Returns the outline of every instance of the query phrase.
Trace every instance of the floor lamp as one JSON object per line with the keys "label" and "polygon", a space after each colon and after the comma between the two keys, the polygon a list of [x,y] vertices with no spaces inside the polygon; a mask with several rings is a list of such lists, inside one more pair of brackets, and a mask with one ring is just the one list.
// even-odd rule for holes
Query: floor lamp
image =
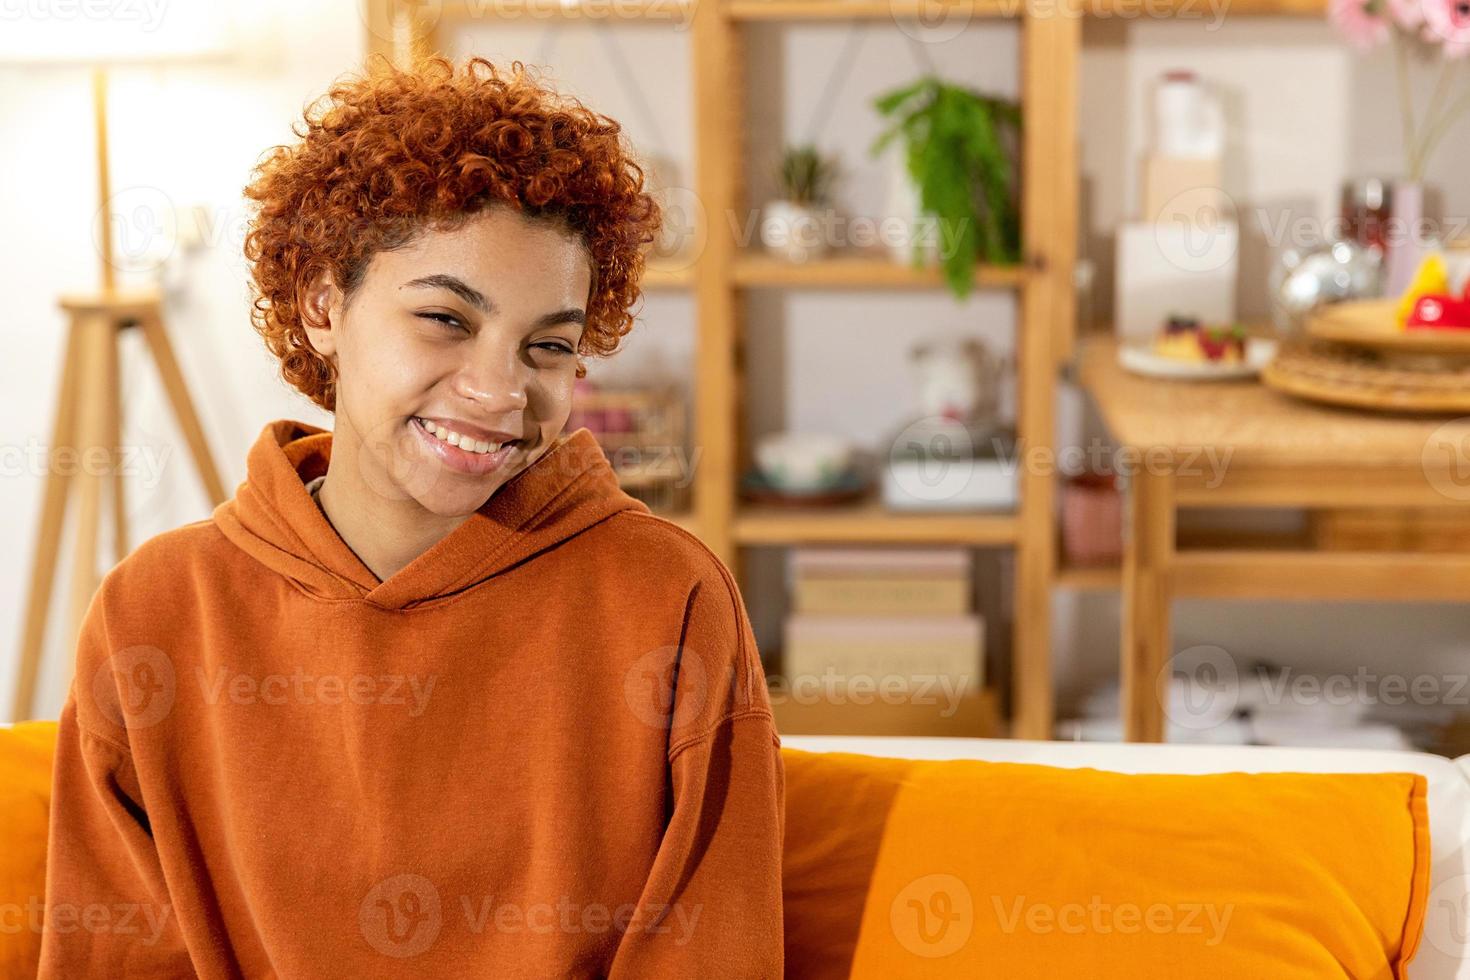
{"label": "floor lamp", "polygon": [[[30,64],[91,64],[100,220],[101,289],[94,293],[66,295],[59,300],[68,322],[38,533],[20,647],[11,718],[18,721],[32,716],[65,513],[71,496],[77,498],[74,562],[66,609],[66,648],[73,652],[84,615],[101,579],[96,564],[104,489],[111,486],[114,561],[120,561],[130,550],[122,475],[117,466],[122,423],[118,346],[125,330],[139,330],[152,357],[209,499],[218,506],[227,496],[164,325],[162,295],[157,288],[118,289],[114,265],[107,121],[107,64],[118,61],[136,62],[214,57],[220,52],[219,26],[173,17],[145,32],[141,25],[77,21],[63,23],[36,21],[7,25],[6,50],[0,50],[0,61],[24,61]],[[14,32],[24,28],[39,36],[23,40]],[[71,450],[70,464],[62,454]]]}

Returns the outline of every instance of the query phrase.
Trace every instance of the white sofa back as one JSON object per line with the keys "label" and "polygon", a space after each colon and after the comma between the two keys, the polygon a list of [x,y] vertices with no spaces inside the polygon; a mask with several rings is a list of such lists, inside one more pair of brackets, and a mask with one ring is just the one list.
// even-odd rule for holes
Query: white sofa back
{"label": "white sofa back", "polygon": [[1470,980],[1470,755],[1456,761],[1427,753],[1338,749],[1024,741],[996,739],[782,735],[783,746],[814,752],[849,752],[878,756],[923,759],[969,759],[1040,764],[1065,768],[1088,767],[1125,773],[1304,772],[1417,772],[1427,777],[1431,833],[1431,889],[1423,939],[1408,972],[1409,980]]}

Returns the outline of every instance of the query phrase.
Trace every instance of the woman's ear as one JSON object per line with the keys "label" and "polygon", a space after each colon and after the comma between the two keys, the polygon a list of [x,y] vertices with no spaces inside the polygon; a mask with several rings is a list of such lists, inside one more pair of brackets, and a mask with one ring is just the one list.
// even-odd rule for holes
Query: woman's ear
{"label": "woman's ear", "polygon": [[341,294],[329,270],[319,275],[302,294],[299,306],[303,327],[312,346],[319,354],[330,361],[336,354],[337,328],[341,321]]}

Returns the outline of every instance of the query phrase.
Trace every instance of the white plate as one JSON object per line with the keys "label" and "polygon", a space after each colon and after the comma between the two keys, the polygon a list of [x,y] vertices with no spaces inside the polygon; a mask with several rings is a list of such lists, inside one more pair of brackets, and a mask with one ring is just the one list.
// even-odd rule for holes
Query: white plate
{"label": "white plate", "polygon": [[1124,343],[1118,350],[1118,361],[1123,368],[1137,374],[1155,378],[1189,380],[1221,380],[1253,377],[1275,357],[1278,342],[1269,338],[1247,338],[1245,361],[1234,364],[1218,364],[1207,362],[1185,362],[1162,356],[1152,350],[1151,343],[1135,342]]}

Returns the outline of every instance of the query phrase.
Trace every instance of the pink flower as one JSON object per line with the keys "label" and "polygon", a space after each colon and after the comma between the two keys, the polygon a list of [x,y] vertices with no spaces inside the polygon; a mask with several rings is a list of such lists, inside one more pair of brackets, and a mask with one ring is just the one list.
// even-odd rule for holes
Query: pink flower
{"label": "pink flower", "polygon": [[1422,0],[1424,20],[1427,29],[1426,39],[1436,43],[1443,43],[1446,57],[1454,58],[1464,56],[1470,48],[1470,0]]}
{"label": "pink flower", "polygon": [[[1328,14],[1329,18],[1349,42],[1361,50],[1368,50],[1385,40],[1388,34],[1389,25],[1386,19],[1381,15],[1377,0],[1331,0]],[[1435,2],[1455,2],[1455,0],[1435,0]],[[1410,3],[1416,0],[1400,0],[1400,2]]]}
{"label": "pink flower", "polygon": [[1409,32],[1414,32],[1425,23],[1424,7],[1426,3],[1431,3],[1435,0],[1386,0],[1388,11],[1393,21]]}

